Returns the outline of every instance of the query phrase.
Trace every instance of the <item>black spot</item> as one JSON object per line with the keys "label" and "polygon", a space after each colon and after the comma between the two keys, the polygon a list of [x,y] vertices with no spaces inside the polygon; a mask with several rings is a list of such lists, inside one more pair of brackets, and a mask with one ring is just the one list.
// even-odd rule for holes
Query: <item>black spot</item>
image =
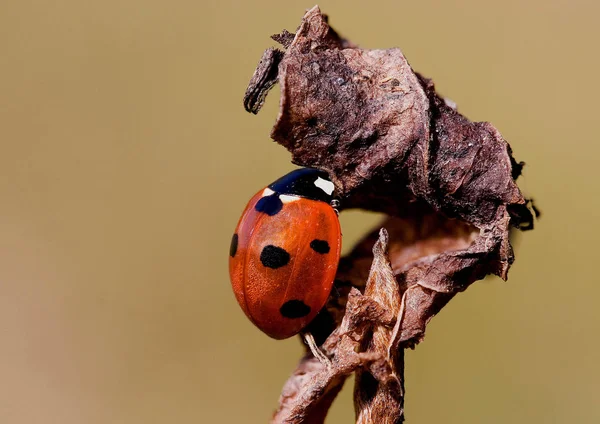
{"label": "black spot", "polygon": [[314,251],[318,253],[323,254],[329,253],[330,249],[328,242],[324,240],[315,239],[311,241],[310,246]]}
{"label": "black spot", "polygon": [[234,234],[231,241],[230,250],[230,255],[231,257],[235,257],[236,251],[237,253],[238,241],[238,233]]}
{"label": "black spot", "polygon": [[300,300],[290,300],[283,304],[280,310],[281,315],[285,317],[290,319],[299,318],[306,316],[310,313],[311,309],[310,307]]}
{"label": "black spot", "polygon": [[270,245],[266,245],[263,249],[260,256],[260,260],[265,267],[276,269],[284,266],[288,264],[290,260],[290,256],[288,252],[282,248],[276,246]]}
{"label": "black spot", "polygon": [[262,197],[255,205],[255,210],[259,212],[265,213],[270,216],[276,215],[283,208],[283,204],[278,195],[274,193],[274,194],[267,196]]}

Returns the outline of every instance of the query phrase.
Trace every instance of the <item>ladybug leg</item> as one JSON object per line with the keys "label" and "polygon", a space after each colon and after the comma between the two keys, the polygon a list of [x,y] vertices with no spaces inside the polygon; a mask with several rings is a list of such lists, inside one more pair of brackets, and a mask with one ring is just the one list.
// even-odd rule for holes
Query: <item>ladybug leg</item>
{"label": "ladybug leg", "polygon": [[331,367],[331,361],[317,345],[311,332],[307,332],[302,334],[304,340],[310,349],[314,357],[318,359],[321,363],[327,367]]}
{"label": "ladybug leg", "polygon": [[331,200],[330,204],[338,216],[339,216],[340,206],[341,208],[341,203],[339,199],[335,198]]}

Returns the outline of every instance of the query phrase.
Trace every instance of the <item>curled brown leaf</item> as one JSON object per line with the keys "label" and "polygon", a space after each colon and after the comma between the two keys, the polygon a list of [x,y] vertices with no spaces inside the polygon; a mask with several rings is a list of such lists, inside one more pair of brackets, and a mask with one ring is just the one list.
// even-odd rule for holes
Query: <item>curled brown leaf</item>
{"label": "curled brown leaf", "polygon": [[387,231],[373,231],[340,261],[335,287],[327,306],[308,328],[330,361],[319,361],[308,352],[284,387],[273,423],[322,423],[330,405],[349,374],[356,372],[355,403],[358,423],[397,423],[403,421],[403,349],[414,346],[424,337],[426,325],[454,295],[491,273],[505,279],[514,257],[509,238],[510,228],[532,229],[537,210],[521,193],[515,182],[523,165],[514,159],[509,145],[490,123],[472,122],[457,112],[454,104],[438,95],[432,81],[414,72],[399,49],[374,50],[362,49],[337,35],[317,6],[307,12],[295,34],[285,32],[274,37],[286,50],[267,49],[250,83],[244,101],[247,110],[257,114],[269,89],[278,81],[281,89],[280,109],[271,137],[290,151],[294,163],[328,171],[345,208],[359,208],[387,213],[389,217],[382,225]]}

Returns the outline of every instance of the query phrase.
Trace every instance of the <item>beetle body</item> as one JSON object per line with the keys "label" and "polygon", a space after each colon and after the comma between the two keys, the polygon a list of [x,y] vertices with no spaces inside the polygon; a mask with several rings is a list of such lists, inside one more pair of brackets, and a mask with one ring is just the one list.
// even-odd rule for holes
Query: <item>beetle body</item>
{"label": "beetle body", "polygon": [[306,168],[293,171],[276,181],[252,197],[240,219],[232,239],[229,264],[231,282],[237,301],[249,319],[266,334],[276,339],[288,338],[300,332],[317,314],[328,299],[336,273],[341,249],[341,232],[336,210],[331,205],[333,186],[324,172]]}

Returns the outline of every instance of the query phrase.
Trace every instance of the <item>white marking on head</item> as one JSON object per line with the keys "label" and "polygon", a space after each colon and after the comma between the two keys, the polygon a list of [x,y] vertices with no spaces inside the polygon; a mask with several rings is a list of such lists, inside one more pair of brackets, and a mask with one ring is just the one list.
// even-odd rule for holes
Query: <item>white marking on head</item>
{"label": "white marking on head", "polygon": [[316,186],[326,193],[327,195],[331,196],[334,190],[334,184],[330,181],[324,179],[320,177],[318,177],[314,184]]}
{"label": "white marking on head", "polygon": [[267,187],[268,188],[265,188],[262,194],[263,197],[272,195],[274,192],[273,190]]}
{"label": "white marking on head", "polygon": [[279,199],[285,204],[300,200],[300,198],[299,196],[291,195],[279,195]]}

